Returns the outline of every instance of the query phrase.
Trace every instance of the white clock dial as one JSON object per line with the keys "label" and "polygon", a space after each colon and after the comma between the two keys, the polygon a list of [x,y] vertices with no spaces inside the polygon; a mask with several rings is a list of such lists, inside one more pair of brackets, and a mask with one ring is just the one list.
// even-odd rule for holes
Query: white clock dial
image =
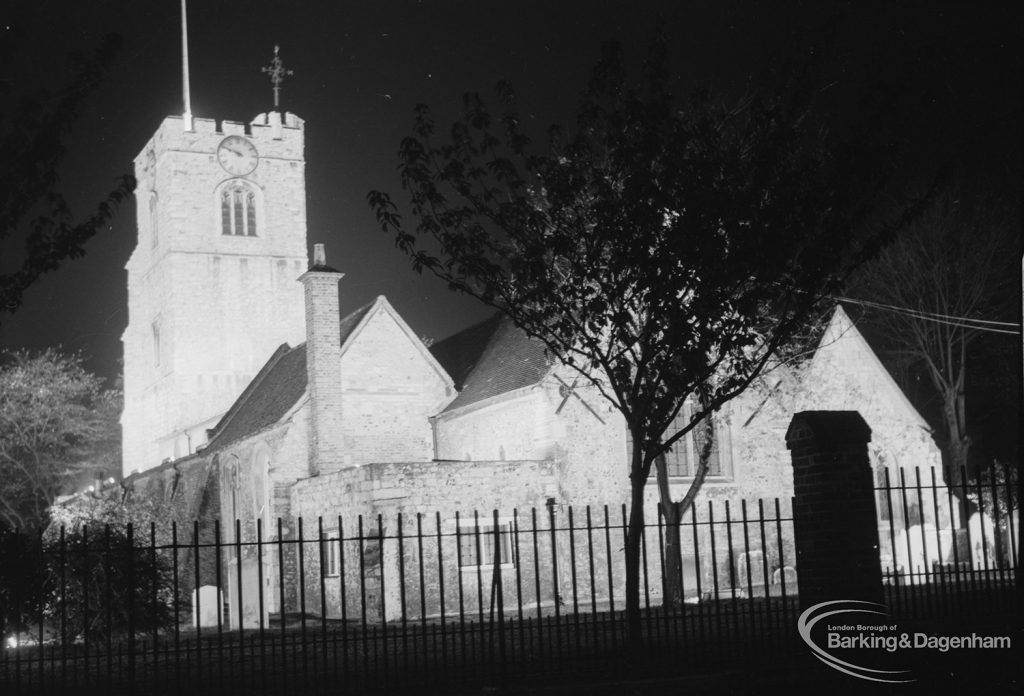
{"label": "white clock dial", "polygon": [[236,135],[232,135],[225,138],[218,147],[217,154],[218,161],[225,171],[235,176],[245,176],[252,172],[257,166],[259,158],[255,145],[244,137]]}

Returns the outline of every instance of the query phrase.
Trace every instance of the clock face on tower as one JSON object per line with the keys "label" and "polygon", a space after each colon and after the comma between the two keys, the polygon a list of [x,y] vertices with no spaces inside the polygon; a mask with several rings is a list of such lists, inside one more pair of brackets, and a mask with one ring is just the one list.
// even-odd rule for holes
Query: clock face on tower
{"label": "clock face on tower", "polygon": [[257,149],[252,142],[241,136],[232,135],[225,138],[218,147],[217,154],[218,161],[225,171],[234,176],[245,176],[252,172],[257,166],[259,159]]}

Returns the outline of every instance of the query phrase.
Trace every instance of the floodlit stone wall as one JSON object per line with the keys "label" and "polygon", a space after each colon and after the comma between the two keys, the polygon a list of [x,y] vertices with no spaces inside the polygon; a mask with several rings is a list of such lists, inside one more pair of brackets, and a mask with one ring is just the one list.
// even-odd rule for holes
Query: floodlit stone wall
{"label": "floodlit stone wall", "polygon": [[450,380],[434,362],[420,342],[382,297],[378,299],[374,307],[370,309],[362,326],[349,342],[341,359],[343,428],[345,445],[342,465],[349,466],[381,461],[386,462],[419,460],[424,461],[433,458],[433,437],[429,418],[455,395]]}
{"label": "floodlit stone wall", "polygon": [[[358,538],[360,528],[364,541],[345,541],[345,567],[336,578],[324,580],[328,616],[353,616],[362,611],[361,579],[366,578],[366,606],[370,616],[396,618],[401,615],[402,588],[397,579],[404,576],[410,583],[419,583],[420,547],[413,541],[419,528],[435,537],[423,547],[424,578],[432,588],[426,613],[437,616],[441,611],[439,573],[450,592],[462,585],[463,610],[474,613],[480,600],[477,579],[490,591],[492,578],[479,578],[481,570],[459,562],[459,538],[490,526],[494,510],[499,510],[500,524],[512,525],[515,509],[520,509],[526,525],[538,497],[543,526],[544,498],[557,492],[557,474],[562,465],[549,461],[443,461],[370,464],[300,481],[292,489],[292,514],[305,520],[306,539],[317,539],[319,517],[328,538],[336,537],[339,529],[345,538]],[[307,608],[319,613],[321,565],[318,544],[304,545]],[[419,594],[407,592],[407,615],[419,615]],[[508,585],[503,596],[510,606],[515,606],[514,586]],[[541,591],[541,601],[553,599],[554,588]],[[458,611],[450,594],[445,613]],[[343,606],[341,599],[341,584],[348,589]],[[536,591],[532,589],[529,601],[536,604]],[[531,589],[534,575],[529,575]]]}

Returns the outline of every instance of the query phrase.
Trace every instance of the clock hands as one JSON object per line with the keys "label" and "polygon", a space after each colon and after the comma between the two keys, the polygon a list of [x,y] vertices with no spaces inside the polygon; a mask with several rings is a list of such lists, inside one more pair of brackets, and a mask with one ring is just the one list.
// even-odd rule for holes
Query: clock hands
{"label": "clock hands", "polygon": [[255,168],[259,156],[251,143],[237,136],[230,136],[221,142],[218,152],[218,157],[223,167],[233,174],[238,175],[248,172]]}

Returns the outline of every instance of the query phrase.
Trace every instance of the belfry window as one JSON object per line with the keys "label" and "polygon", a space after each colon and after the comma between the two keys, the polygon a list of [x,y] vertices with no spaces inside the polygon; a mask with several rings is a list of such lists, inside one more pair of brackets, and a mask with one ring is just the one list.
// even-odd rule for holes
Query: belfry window
{"label": "belfry window", "polygon": [[241,183],[237,183],[224,188],[221,194],[221,216],[222,234],[232,236],[257,236],[256,196],[253,188]]}

